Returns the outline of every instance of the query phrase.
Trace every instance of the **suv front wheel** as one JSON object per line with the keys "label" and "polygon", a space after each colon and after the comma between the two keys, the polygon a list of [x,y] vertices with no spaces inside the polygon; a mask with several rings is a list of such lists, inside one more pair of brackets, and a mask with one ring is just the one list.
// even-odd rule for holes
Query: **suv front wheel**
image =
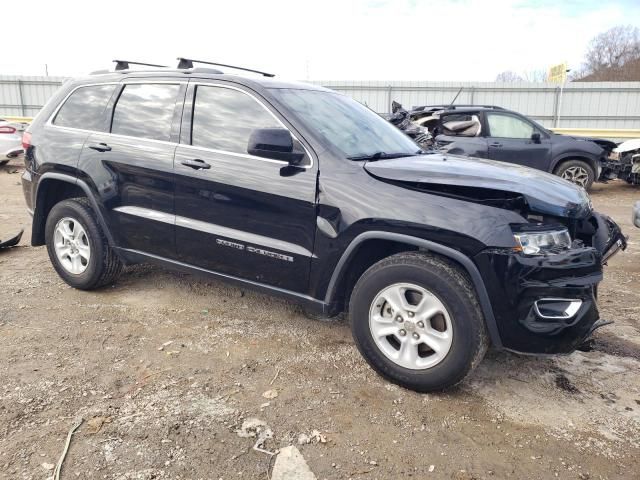
{"label": "suv front wheel", "polygon": [[420,252],[409,252],[393,255],[375,264],[364,273],[355,286],[350,303],[350,319],[353,336],[359,350],[370,365],[382,376],[407,388],[422,392],[442,390],[460,382],[483,358],[489,342],[483,317],[474,290],[469,281],[456,265],[438,257]]}
{"label": "suv front wheel", "polygon": [[51,210],[47,218],[45,230],[45,239],[49,256],[52,263],[59,276],[69,285],[76,288],[86,290],[94,289],[112,282],[117,278],[123,269],[123,265],[115,253],[110,247],[90,205],[86,198],[76,198],[59,202]]}
{"label": "suv front wheel", "polygon": [[582,187],[586,190],[590,189],[595,180],[595,173],[592,167],[587,162],[580,160],[569,160],[564,162],[557,168],[555,173],[562,178]]}

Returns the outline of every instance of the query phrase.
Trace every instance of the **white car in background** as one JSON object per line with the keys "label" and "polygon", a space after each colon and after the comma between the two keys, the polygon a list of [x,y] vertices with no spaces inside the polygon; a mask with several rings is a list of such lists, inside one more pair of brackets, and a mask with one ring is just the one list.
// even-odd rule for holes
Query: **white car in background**
{"label": "white car in background", "polygon": [[22,134],[29,124],[22,122],[15,122],[9,121],[0,117],[0,166],[8,163],[10,159],[17,157],[23,153],[22,140]]}

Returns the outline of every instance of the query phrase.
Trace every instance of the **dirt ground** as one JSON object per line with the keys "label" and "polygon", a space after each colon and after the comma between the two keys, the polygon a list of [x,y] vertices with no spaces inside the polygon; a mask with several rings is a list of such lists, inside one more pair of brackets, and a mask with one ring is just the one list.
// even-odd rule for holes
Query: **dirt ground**
{"label": "dirt ground", "polygon": [[[0,253],[0,479],[43,479],[51,477],[74,421],[85,419],[72,439],[62,472],[62,479],[268,479],[273,458],[252,448],[256,440],[237,435],[244,420],[256,418],[267,423],[274,435],[263,444],[268,451],[295,444],[318,479],[393,479],[409,477],[431,479],[640,479],[640,230],[630,226],[630,207],[640,196],[640,189],[618,182],[596,186],[592,195],[596,208],[612,216],[630,237],[628,249],[610,261],[600,292],[601,316],[616,323],[599,331],[590,350],[552,358],[525,357],[491,351],[473,376],[452,392],[426,395],[406,391],[379,378],[358,355],[345,320],[326,322],[308,320],[293,304],[219,283],[144,265],[129,268],[116,285],[94,292],[76,291],[62,282],[51,267],[45,247],[29,247],[30,225],[20,186],[20,161],[0,168],[0,239],[26,228],[20,246]],[[299,444],[299,435],[321,432],[307,443]]]}

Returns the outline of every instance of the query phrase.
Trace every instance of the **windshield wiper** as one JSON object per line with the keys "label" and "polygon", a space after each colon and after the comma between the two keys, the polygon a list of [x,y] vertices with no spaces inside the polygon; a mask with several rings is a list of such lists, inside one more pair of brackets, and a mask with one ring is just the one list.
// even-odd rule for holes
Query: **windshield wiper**
{"label": "windshield wiper", "polygon": [[406,152],[402,152],[388,153],[381,151],[379,151],[374,153],[347,157],[350,160],[362,160],[375,161],[383,159],[389,159],[405,157],[416,156],[417,153]]}

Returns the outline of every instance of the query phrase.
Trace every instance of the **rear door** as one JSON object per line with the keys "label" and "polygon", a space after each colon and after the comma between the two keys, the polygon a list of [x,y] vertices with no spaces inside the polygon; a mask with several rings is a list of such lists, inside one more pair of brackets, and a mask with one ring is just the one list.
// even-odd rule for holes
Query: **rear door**
{"label": "rear door", "polygon": [[118,86],[115,82],[106,84],[83,85],[72,90],[53,114],[42,129],[37,129],[31,142],[35,145],[36,153],[31,159],[35,162],[34,169],[39,169],[45,163],[50,162],[54,164],[60,169],[66,169],[70,173],[75,173],[85,141],[92,132],[108,132],[108,127],[105,116],[105,111],[115,93]]}
{"label": "rear door", "polygon": [[86,141],[80,161],[80,171],[99,193],[115,242],[120,247],[168,258],[175,258],[174,196],[175,184],[173,173],[173,159],[179,135],[179,124],[186,84],[173,81],[134,81],[122,84],[109,113],[109,131],[105,133],[93,133]]}
{"label": "rear door", "polygon": [[[495,160],[519,164],[548,172],[550,164],[550,141],[546,133],[542,132],[533,124],[520,117],[508,113],[486,112],[488,130],[489,158]],[[539,141],[532,138],[534,134],[539,134]]]}
{"label": "rear door", "polygon": [[[252,130],[259,128],[288,128],[283,119],[258,95],[242,87],[208,83],[189,85],[183,118],[181,143],[176,152],[175,162],[176,182],[176,242],[180,259],[186,263],[233,276],[298,292],[306,292],[315,231],[315,209],[317,165],[308,154],[300,168],[291,168],[285,162],[252,156],[247,153],[247,144]],[[297,148],[305,148],[296,140]]]}

